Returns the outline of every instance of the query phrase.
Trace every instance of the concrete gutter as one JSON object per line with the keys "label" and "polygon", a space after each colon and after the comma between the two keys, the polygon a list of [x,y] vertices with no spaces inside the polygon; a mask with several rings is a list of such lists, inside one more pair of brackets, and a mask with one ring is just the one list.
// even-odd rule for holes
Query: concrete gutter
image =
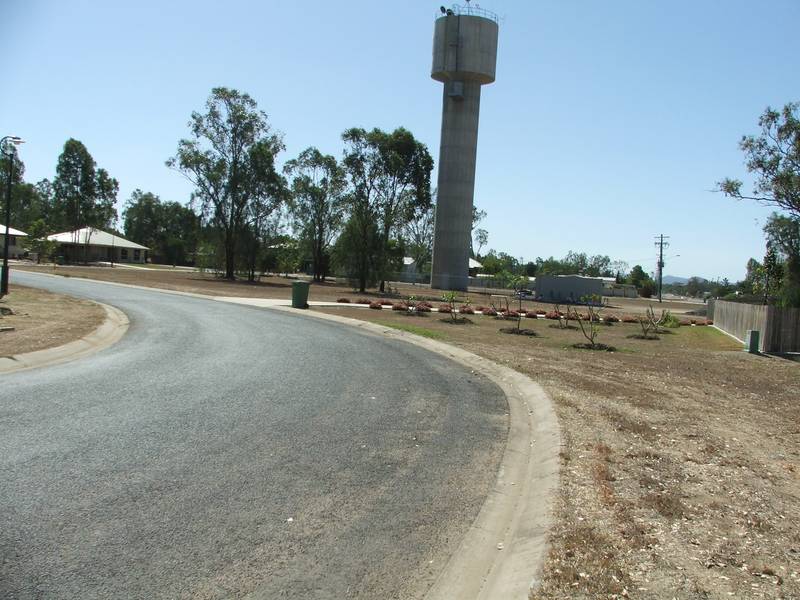
{"label": "concrete gutter", "polygon": [[0,374],[4,374],[39,367],[62,363],[84,357],[100,351],[116,343],[126,332],[129,326],[128,317],[120,310],[111,306],[100,303],[96,303],[104,308],[106,315],[103,323],[92,332],[77,340],[57,347],[6,357],[0,357]]}
{"label": "concrete gutter", "polygon": [[513,600],[528,600],[531,589],[538,586],[547,551],[547,534],[552,522],[552,511],[559,483],[560,430],[552,401],[539,384],[514,370],[457,347],[372,323],[330,314],[314,312],[301,312],[284,306],[272,305],[267,308],[333,321],[385,337],[402,340],[439,354],[489,378],[501,388],[507,397],[510,419],[509,436],[494,487],[460,545],[426,596],[426,600],[478,599],[487,600],[502,598]]}

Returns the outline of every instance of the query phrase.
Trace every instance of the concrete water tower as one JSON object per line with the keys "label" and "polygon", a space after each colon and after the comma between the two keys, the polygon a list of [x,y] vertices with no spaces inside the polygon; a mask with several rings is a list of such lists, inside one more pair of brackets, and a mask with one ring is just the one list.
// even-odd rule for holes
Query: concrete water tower
{"label": "concrete water tower", "polygon": [[440,150],[438,168],[438,183],[431,281],[431,288],[465,291],[468,285],[468,270],[471,242],[472,217],[481,86],[494,82],[498,39],[498,20],[495,14],[470,4],[468,0],[465,6],[454,5],[449,9],[442,7],[442,14],[435,22],[433,50],[432,78],[444,84]]}

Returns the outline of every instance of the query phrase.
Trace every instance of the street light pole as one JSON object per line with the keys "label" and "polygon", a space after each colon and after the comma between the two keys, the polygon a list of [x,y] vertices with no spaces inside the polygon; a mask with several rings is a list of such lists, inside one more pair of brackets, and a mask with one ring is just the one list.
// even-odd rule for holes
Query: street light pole
{"label": "street light pole", "polygon": [[6,150],[10,144],[18,145],[24,142],[19,136],[5,136],[0,141],[0,149],[8,158],[9,164],[8,168],[6,194],[5,219],[4,245],[3,264],[2,273],[0,276],[0,298],[8,295],[9,283],[9,270],[8,261],[10,249],[10,226],[11,200],[14,156],[15,152],[12,145],[10,152]]}

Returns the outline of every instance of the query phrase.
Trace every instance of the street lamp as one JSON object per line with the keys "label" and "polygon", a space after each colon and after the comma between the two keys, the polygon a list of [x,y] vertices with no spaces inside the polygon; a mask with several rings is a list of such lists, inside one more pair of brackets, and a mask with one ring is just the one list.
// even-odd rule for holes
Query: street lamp
{"label": "street lamp", "polygon": [[6,194],[4,247],[2,275],[0,277],[0,298],[8,294],[9,282],[9,271],[8,262],[10,247],[10,228],[11,200],[14,158],[15,150],[14,146],[24,143],[23,139],[17,136],[5,136],[0,141],[0,149],[8,158],[8,174]]}

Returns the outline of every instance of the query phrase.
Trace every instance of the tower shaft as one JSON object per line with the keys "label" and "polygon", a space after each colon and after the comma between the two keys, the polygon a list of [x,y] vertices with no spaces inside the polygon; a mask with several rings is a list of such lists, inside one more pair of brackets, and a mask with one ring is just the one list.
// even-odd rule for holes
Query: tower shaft
{"label": "tower shaft", "polygon": [[455,100],[449,96],[448,85],[444,85],[441,139],[438,172],[438,184],[431,286],[438,289],[466,290],[468,285],[468,268],[470,256],[474,186],[475,179],[481,86],[478,82],[466,81],[463,85],[463,98]]}

